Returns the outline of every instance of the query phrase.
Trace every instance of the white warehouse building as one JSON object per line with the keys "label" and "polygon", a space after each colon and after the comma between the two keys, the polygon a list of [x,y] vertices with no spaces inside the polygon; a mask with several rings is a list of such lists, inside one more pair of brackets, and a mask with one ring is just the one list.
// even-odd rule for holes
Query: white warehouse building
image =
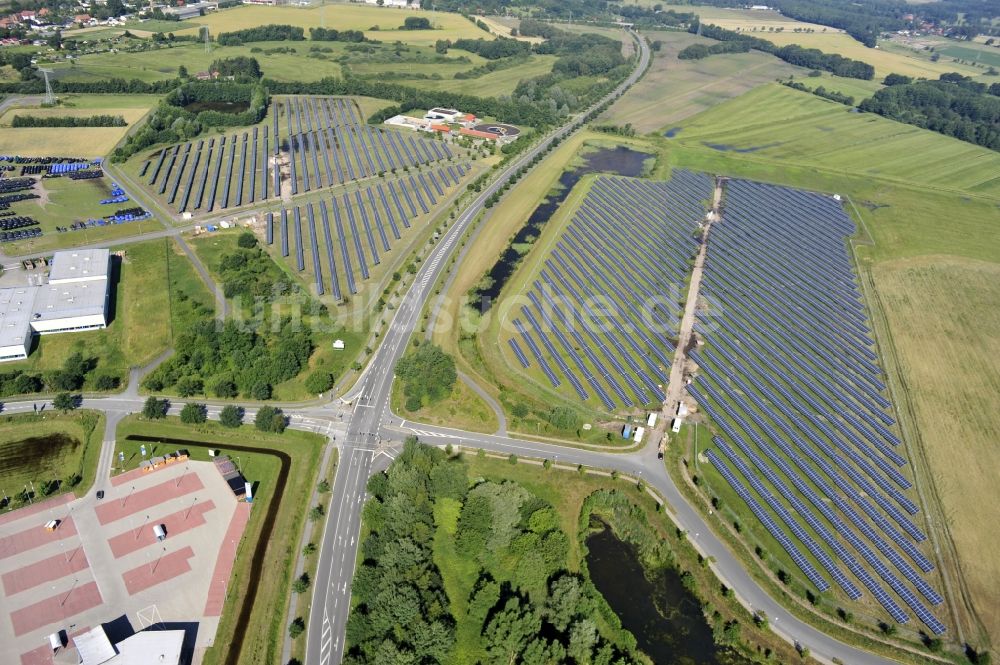
{"label": "white warehouse building", "polygon": [[110,293],[110,252],[106,249],[58,251],[51,262],[48,284],[0,288],[0,362],[27,359],[35,333],[39,335],[99,329],[106,328]]}

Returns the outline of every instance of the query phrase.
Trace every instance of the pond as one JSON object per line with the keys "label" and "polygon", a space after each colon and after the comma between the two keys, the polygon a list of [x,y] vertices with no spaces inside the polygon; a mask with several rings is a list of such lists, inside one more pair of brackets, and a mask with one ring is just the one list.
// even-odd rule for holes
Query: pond
{"label": "pond", "polygon": [[215,111],[223,113],[237,114],[247,110],[249,107],[249,102],[198,101],[194,101],[184,106],[184,110],[196,114],[203,111]]}
{"label": "pond", "polygon": [[557,188],[539,204],[488,273],[487,288],[480,288],[477,293],[482,313],[488,311],[517,267],[523,255],[526,242],[532,238],[537,238],[544,226],[566,198],[576,183],[587,174],[601,172],[633,177],[640,176],[643,172],[644,164],[654,156],[622,146],[605,148],[581,155],[584,163],[561,174]]}
{"label": "pond", "polygon": [[748,665],[749,661],[730,649],[714,644],[712,629],[705,619],[699,600],[684,588],[679,571],[665,566],[654,573],[652,581],[647,578],[635,547],[631,544],[618,539],[609,527],[589,536],[586,540],[588,551],[586,561],[591,580],[627,629],[636,637],[638,647],[658,665]]}

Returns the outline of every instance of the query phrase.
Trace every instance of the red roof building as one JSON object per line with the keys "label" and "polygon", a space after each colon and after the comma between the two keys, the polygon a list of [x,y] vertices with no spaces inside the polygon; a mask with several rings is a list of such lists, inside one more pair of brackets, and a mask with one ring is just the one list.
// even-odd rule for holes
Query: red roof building
{"label": "red roof building", "polygon": [[491,140],[497,140],[501,137],[497,134],[467,128],[463,128],[459,130],[461,134],[475,138],[479,138]]}

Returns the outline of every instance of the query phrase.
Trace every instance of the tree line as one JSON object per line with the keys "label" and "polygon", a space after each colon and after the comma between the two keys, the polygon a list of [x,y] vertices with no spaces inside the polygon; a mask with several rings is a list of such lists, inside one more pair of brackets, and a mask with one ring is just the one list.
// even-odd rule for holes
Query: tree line
{"label": "tree line", "polygon": [[819,86],[814,89],[809,88],[803,84],[792,80],[781,81],[782,84],[788,87],[805,92],[808,92],[817,96],[849,106],[854,106],[854,97],[836,91],[828,90],[823,86]]}
{"label": "tree line", "polygon": [[285,24],[268,24],[240,30],[220,33],[216,39],[218,44],[226,46],[237,46],[251,42],[274,41],[305,41],[304,28]]}
{"label": "tree line", "polygon": [[811,69],[827,71],[839,76],[871,81],[874,77],[874,67],[868,63],[844,57],[838,54],[828,54],[814,48],[804,48],[795,44],[779,47],[770,41],[742,33],[729,30],[710,24],[694,23],[687,31],[724,42],[745,42],[750,48],[769,53],[791,64]]}
{"label": "tree line", "polygon": [[902,122],[935,131],[939,133],[995,150],[1000,150],[1000,98],[994,95],[1000,94],[1000,85],[994,84],[990,87],[956,73],[943,74],[937,81],[920,80],[906,83],[900,82],[877,91],[873,96],[860,104],[860,109]]}
{"label": "tree line", "polygon": [[310,40],[315,41],[327,41],[340,42],[359,43],[369,41],[365,36],[363,32],[359,30],[339,30],[330,28],[314,27],[310,29]]}
{"label": "tree line", "polygon": [[102,114],[84,117],[66,116],[29,116],[15,115],[10,125],[15,128],[46,127],[124,127],[128,125],[121,115]]}
{"label": "tree line", "polygon": [[742,53],[749,52],[750,48],[749,42],[741,40],[739,41],[719,42],[711,45],[702,43],[691,44],[680,51],[677,56],[680,60],[696,60],[718,54],[729,53]]}

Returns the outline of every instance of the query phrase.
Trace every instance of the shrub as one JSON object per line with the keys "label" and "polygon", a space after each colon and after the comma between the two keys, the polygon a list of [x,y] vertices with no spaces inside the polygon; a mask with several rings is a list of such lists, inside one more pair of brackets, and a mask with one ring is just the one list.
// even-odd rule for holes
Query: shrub
{"label": "shrub", "polygon": [[316,371],[309,375],[305,382],[305,386],[308,391],[315,394],[321,394],[332,388],[334,381],[334,377],[330,372],[322,371]]}
{"label": "shrub", "polygon": [[207,409],[204,404],[194,403],[188,403],[181,409],[180,416],[181,422],[188,424],[200,424],[206,422],[207,418]]}
{"label": "shrub", "polygon": [[142,411],[143,417],[153,420],[165,418],[169,407],[169,402],[165,399],[159,399],[153,396],[149,396],[145,402]]}

